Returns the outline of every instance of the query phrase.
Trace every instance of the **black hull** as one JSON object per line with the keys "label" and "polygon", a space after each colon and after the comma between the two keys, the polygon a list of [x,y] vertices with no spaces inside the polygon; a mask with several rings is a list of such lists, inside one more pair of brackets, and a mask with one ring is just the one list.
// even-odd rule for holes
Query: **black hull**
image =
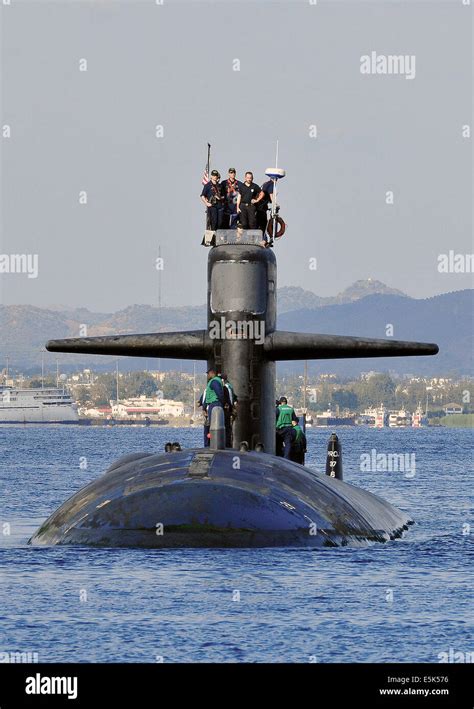
{"label": "black hull", "polygon": [[373,494],[281,458],[263,453],[242,453],[232,450],[193,449],[169,454],[136,454],[119,459],[100,477],[75,494],[50,516],[29,542],[34,545],[64,544],[109,547],[186,548],[234,547],[238,548],[269,547],[319,548],[341,546],[362,546],[372,542],[383,542],[400,537],[412,522],[409,516]]}

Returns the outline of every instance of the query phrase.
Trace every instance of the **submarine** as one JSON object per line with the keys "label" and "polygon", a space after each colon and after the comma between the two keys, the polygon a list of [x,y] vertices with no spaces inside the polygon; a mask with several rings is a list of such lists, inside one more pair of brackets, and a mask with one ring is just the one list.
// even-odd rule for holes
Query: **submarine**
{"label": "submarine", "polygon": [[150,451],[121,456],[100,476],[70,497],[47,519],[28,542],[33,545],[67,545],[111,547],[184,548],[237,547],[286,547],[315,548],[368,545],[374,542],[386,542],[401,536],[414,521],[406,514],[378,496],[349,483],[275,455],[275,397],[276,361],[295,360],[436,355],[437,344],[282,331],[276,329],[277,264],[272,239],[265,244],[261,230],[236,228],[215,231],[208,256],[207,329],[178,332],[134,334],[49,340],[47,351],[125,356],[202,360],[218,371],[227,372],[238,396],[238,413],[233,425],[233,448],[226,448],[222,409],[213,409],[209,447],[163,452]]}

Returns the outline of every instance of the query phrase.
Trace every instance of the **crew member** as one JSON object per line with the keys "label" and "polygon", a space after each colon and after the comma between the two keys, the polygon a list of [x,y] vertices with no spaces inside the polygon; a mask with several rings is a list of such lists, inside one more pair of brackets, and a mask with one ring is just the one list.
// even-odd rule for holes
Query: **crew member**
{"label": "crew member", "polygon": [[217,375],[217,371],[213,366],[207,370],[207,383],[203,405],[207,416],[207,421],[204,425],[204,447],[210,447],[210,429],[213,408],[220,407],[223,409],[225,401],[224,396],[224,389],[222,381]]}
{"label": "crew member", "polygon": [[256,204],[261,191],[260,187],[253,181],[253,173],[249,171],[245,173],[245,181],[240,186],[237,201],[237,210],[239,214],[239,224],[244,229],[257,229],[257,213]]}
{"label": "crew member", "polygon": [[219,183],[220,175],[217,170],[212,170],[210,181],[204,185],[201,194],[201,200],[207,206],[208,224],[209,229],[213,231],[222,228],[224,208],[224,196]]}
{"label": "crew member", "polygon": [[229,168],[228,173],[228,178],[220,183],[221,191],[224,197],[224,213],[223,228],[236,229],[238,220],[237,205],[238,194],[241,183],[236,178],[236,172],[235,168]]}
{"label": "crew member", "polygon": [[263,233],[264,239],[266,242],[266,231],[268,220],[267,212],[273,200],[273,191],[274,185],[273,180],[268,180],[262,184],[261,191],[257,199],[257,228],[261,229]]}
{"label": "crew member", "polygon": [[232,384],[228,380],[227,374],[223,373],[221,377],[224,387],[224,395],[225,399],[224,408],[224,413],[226,437],[226,447],[232,448],[233,442],[233,433],[232,428],[233,420],[235,420],[236,414],[236,406],[238,398],[234,391]]}
{"label": "crew member", "polygon": [[230,401],[232,406],[235,406],[238,400],[238,398],[234,390],[233,386],[228,379],[228,377],[226,373],[222,374],[222,378],[224,383],[224,385],[229,391]]}
{"label": "crew member", "polygon": [[305,459],[304,457],[306,452],[307,442],[305,434],[298,422],[292,421],[292,422],[295,435],[291,444],[290,459],[294,462],[304,465]]}
{"label": "crew member", "polygon": [[204,446],[207,446],[209,438],[208,436],[209,432],[209,421],[206,409],[206,386],[203,392],[200,397],[197,403],[199,407],[201,407],[203,412],[203,416],[204,420],[203,419],[204,433]]}
{"label": "crew member", "polygon": [[293,407],[289,406],[286,397],[282,396],[276,406],[276,455],[283,456],[290,460],[291,444],[295,437],[292,422],[299,422]]}

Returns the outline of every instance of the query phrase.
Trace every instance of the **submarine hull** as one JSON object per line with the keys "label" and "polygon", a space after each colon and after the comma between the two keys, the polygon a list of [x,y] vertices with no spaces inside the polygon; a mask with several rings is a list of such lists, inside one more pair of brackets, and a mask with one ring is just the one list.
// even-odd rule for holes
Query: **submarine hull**
{"label": "submarine hull", "polygon": [[28,543],[35,545],[75,545],[111,547],[186,548],[235,547],[306,547],[363,546],[373,542],[384,542],[401,536],[412,522],[409,516],[373,494],[276,456],[254,452],[242,453],[232,450],[191,449],[167,454],[133,454],[119,459],[100,477],[76,493],[48,518]]}

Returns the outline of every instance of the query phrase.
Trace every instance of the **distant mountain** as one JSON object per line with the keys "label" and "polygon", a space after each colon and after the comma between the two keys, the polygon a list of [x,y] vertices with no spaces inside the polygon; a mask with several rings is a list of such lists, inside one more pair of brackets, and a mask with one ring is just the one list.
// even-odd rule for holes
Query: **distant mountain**
{"label": "distant mountain", "polygon": [[299,287],[283,287],[277,290],[278,308],[279,314],[300,309],[312,309],[329,305],[351,302],[375,294],[398,295],[406,297],[404,293],[396,289],[391,288],[379,281],[370,278],[366,280],[359,280],[347,288],[336,296],[324,297],[318,296],[312,292]]}
{"label": "distant mountain", "polygon": [[206,306],[171,307],[159,308],[147,305],[134,305],[109,316],[95,326],[93,331],[91,330],[90,335],[141,332],[150,332],[169,331],[202,328],[206,327]]}
{"label": "distant mountain", "polygon": [[[27,350],[31,348],[36,349],[43,347],[46,340],[55,337],[74,337],[79,335],[81,326],[86,325],[88,336],[122,333],[180,330],[205,327],[206,323],[206,305],[158,308],[153,306],[135,304],[115,313],[96,313],[84,308],[70,308],[60,305],[53,305],[48,308],[39,308],[27,305],[0,306],[0,325],[13,349]],[[399,292],[389,288],[379,281],[358,281],[335,297],[321,297],[299,287],[284,287],[277,290],[278,311],[281,315],[286,312],[304,309],[312,309],[336,303],[348,302],[375,292],[380,293]],[[51,323],[55,328],[45,339],[44,332],[48,331]]]}
{"label": "distant mountain", "polygon": [[[472,332],[473,290],[457,291],[426,299],[413,299],[377,281],[368,280],[357,282],[335,297],[323,298],[299,287],[285,287],[278,290],[278,327],[285,330],[386,338],[386,325],[393,325],[393,339],[419,340],[439,343],[441,352],[437,357],[321,361],[311,364],[313,371],[355,374],[370,370],[388,370],[436,375],[449,374],[472,374],[473,337]],[[206,306],[159,308],[147,305],[133,305],[115,313],[93,313],[85,308],[70,309],[59,306],[49,309],[25,305],[0,306],[0,331],[1,337],[0,370],[9,356],[9,367],[26,372],[41,367],[41,352],[47,339],[81,336],[86,325],[88,336],[140,332],[174,331],[204,328],[206,324]],[[63,369],[92,366],[97,369],[109,368],[114,358],[94,356],[45,353],[44,358],[49,371],[59,361]],[[146,363],[135,358],[123,360],[123,368],[142,368]],[[177,368],[177,362],[162,359],[159,364],[162,369]],[[298,363],[283,363],[278,367],[290,371],[302,366]],[[189,370],[189,363],[182,363],[183,369]],[[147,366],[157,366],[150,361]]]}
{"label": "distant mountain", "polygon": [[365,280],[359,280],[350,286],[333,299],[327,299],[327,300],[332,300],[336,303],[350,302],[356,300],[372,295],[378,294],[389,295],[397,295],[407,297],[405,294],[398,290],[387,286],[380,281],[370,278]]}
{"label": "distant mountain", "polygon": [[[5,365],[5,359],[8,355],[10,368],[21,369],[26,373],[33,368],[37,370],[41,365],[41,353],[47,340],[71,337],[122,334],[141,332],[176,331],[206,327],[206,306],[171,308],[158,308],[147,305],[133,305],[115,313],[94,313],[85,308],[58,310],[51,310],[28,305],[0,306],[0,371]],[[59,354],[51,354],[46,352],[44,356],[45,362],[60,362],[62,366],[89,366],[93,362],[95,367],[109,366],[112,359],[107,357]],[[134,369],[141,366],[137,360]]]}
{"label": "distant mountain", "polygon": [[299,287],[289,286],[277,288],[277,309],[279,313],[283,313],[306,308],[309,309],[320,307],[325,304],[326,298],[318,296],[312,292]]}
{"label": "distant mountain", "polygon": [[282,314],[278,317],[278,328],[284,330],[382,338],[386,338],[387,326],[393,325],[393,339],[435,342],[441,347],[438,355],[428,357],[390,358],[350,360],[337,360],[315,363],[320,371],[351,375],[370,370],[391,371],[402,373],[416,373],[429,375],[446,374],[473,374],[474,331],[473,322],[474,290],[462,290],[420,300],[397,295],[375,294],[352,302],[322,307],[316,310],[304,309]]}

